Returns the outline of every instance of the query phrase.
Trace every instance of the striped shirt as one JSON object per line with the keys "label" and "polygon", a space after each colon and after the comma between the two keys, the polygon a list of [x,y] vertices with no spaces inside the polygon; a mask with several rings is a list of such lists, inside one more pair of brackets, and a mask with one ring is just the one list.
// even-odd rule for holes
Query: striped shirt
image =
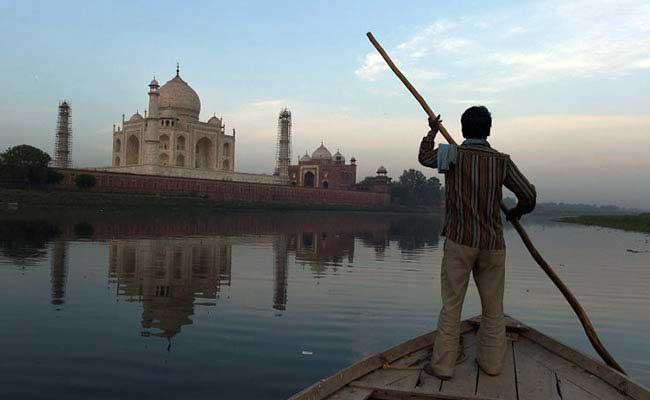
{"label": "striped shirt", "polygon": [[[458,243],[475,248],[490,250],[505,249],[505,243],[503,237],[500,204],[502,200],[502,185],[514,193],[518,200],[516,210],[521,214],[529,213],[534,209],[536,202],[536,193],[535,188],[518,169],[510,157],[491,148],[486,141],[486,145],[459,145],[456,161],[445,174],[445,203],[446,209],[445,222],[442,235]],[[433,168],[437,168],[437,150],[432,139],[425,137],[422,142],[419,153],[419,161],[422,165]]]}

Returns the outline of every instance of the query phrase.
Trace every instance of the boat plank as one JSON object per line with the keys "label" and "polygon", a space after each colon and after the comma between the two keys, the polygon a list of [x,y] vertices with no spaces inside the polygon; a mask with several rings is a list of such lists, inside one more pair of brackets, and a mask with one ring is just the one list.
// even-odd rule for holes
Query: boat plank
{"label": "boat plank", "polygon": [[598,362],[577,350],[564,345],[556,340],[547,336],[536,330],[530,327],[521,334],[527,338],[543,347],[552,353],[566,360],[571,364],[579,367],[589,373],[599,378],[626,395],[635,400],[650,400],[650,392],[624,375],[600,362]]}
{"label": "boat plank", "polygon": [[529,340],[522,340],[517,343],[518,351],[533,359],[546,368],[554,371],[560,381],[569,381],[599,399],[625,400],[630,398],[617,390],[608,383],[567,360],[551,352],[537,344]]}
{"label": "boat plank", "polygon": [[513,344],[514,352],[514,360],[516,375],[516,380],[519,396],[519,400],[561,400],[560,396],[557,389],[557,383],[555,373],[550,369],[541,364],[524,351],[521,351],[520,341]]}
{"label": "boat plank", "polygon": [[419,365],[425,361],[427,361],[431,358],[432,346],[415,352],[398,360],[390,366],[401,368],[414,367]]}
{"label": "boat plank", "polygon": [[422,368],[429,360],[435,332],[420,336],[397,345],[383,352],[370,356],[330,377],[319,382],[291,397],[290,400],[360,400],[379,399],[392,400],[471,399],[566,400],[570,399],[583,400],[650,400],[650,392],[624,375],[561,343],[513,319],[508,321],[508,348],[512,357],[505,359],[503,375],[495,377],[488,376],[478,369],[474,361],[476,350],[476,327],[480,323],[476,318],[462,323],[461,333],[467,359],[456,367],[455,379],[443,382],[423,372]]}
{"label": "boat plank", "polygon": [[599,400],[599,398],[577,386],[570,381],[558,377],[558,386],[562,395],[562,399],[567,400]]}
{"label": "boat plank", "polygon": [[328,399],[333,400],[365,400],[369,399],[373,392],[372,389],[359,388],[347,386],[338,391],[331,395]]}
{"label": "boat plank", "polygon": [[370,399],[377,400],[495,400],[495,399],[483,397],[478,397],[471,395],[452,395],[440,393],[424,393],[417,391],[405,391],[389,389],[378,389],[373,391]]}
{"label": "boat plank", "polygon": [[388,387],[396,385],[399,386],[405,386],[403,381],[412,382],[412,386],[409,388],[414,388],[420,372],[416,370],[405,370],[389,368],[384,368],[370,373],[354,382],[367,387]]}
{"label": "boat plank", "polygon": [[416,386],[419,381],[422,370],[411,370],[404,378],[393,382],[388,387],[401,390],[413,390]]}
{"label": "boat plank", "polygon": [[463,345],[464,351],[467,357],[462,363],[456,365],[453,378],[442,382],[440,392],[444,394],[457,395],[474,395],[476,392],[476,383],[478,367],[475,361],[477,346],[477,338],[474,332],[470,332],[463,335]]}
{"label": "boat plank", "polygon": [[[293,395],[289,400],[321,400],[326,398],[343,387],[352,382],[381,367],[385,364],[394,362],[404,356],[433,345],[434,333],[433,331],[397,345],[381,353],[372,355],[349,367]],[[461,333],[465,333],[475,329],[466,321],[461,324]]]}
{"label": "boat plank", "polygon": [[517,394],[515,373],[513,341],[508,340],[506,344],[506,349],[503,367],[503,372],[497,376],[491,376],[485,373],[479,368],[479,372],[477,387],[477,395],[499,399],[510,400],[517,400]]}
{"label": "boat plank", "polygon": [[430,375],[426,373],[422,372],[420,375],[420,379],[416,385],[416,389],[420,392],[429,393],[439,393],[441,385],[441,380],[438,378]]}

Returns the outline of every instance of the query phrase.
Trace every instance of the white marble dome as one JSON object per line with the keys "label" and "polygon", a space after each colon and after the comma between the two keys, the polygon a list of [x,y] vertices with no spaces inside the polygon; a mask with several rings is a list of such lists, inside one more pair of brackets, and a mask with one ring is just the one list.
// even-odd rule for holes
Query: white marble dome
{"label": "white marble dome", "polygon": [[129,122],[135,122],[143,120],[143,118],[141,114],[138,113],[140,112],[137,112],[131,116],[129,120]]}
{"label": "white marble dome", "polygon": [[159,90],[160,94],[159,106],[161,111],[166,109],[170,109],[181,115],[186,115],[198,120],[200,114],[201,104],[199,97],[195,91],[177,74],[175,77],[163,85]]}
{"label": "white marble dome", "polygon": [[312,153],[311,157],[312,159],[321,160],[330,160],[332,159],[332,155],[330,151],[325,147],[323,143],[321,143],[321,145]]}

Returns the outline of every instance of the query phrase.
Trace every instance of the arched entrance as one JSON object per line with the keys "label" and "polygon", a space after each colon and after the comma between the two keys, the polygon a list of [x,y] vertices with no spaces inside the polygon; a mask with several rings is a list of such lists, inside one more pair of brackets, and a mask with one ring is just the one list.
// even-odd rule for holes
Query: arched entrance
{"label": "arched entrance", "polygon": [[164,134],[165,135],[161,135],[159,139],[159,148],[163,150],[167,150],[171,147],[169,147],[170,139],[168,135]]}
{"label": "arched entrance", "polygon": [[177,141],[177,147],[176,145],[177,150],[184,151],[185,149],[185,137],[183,136],[178,136]]}
{"label": "arched entrance", "polygon": [[196,168],[203,169],[209,169],[212,164],[212,143],[209,139],[204,137],[197,142],[196,147],[196,158],[195,156],[196,164]]}
{"label": "arched entrance", "polygon": [[159,157],[159,165],[164,166],[168,166],[169,164],[169,158],[168,154],[162,153]]}
{"label": "arched entrance", "polygon": [[137,165],[139,162],[139,139],[135,136],[130,136],[127,141],[126,158],[126,165]]}
{"label": "arched entrance", "polygon": [[176,161],[176,166],[180,167],[184,167],[185,165],[185,159],[183,155],[178,155]]}
{"label": "arched entrance", "polygon": [[307,171],[304,176],[303,183],[305,187],[314,187],[315,177],[314,173],[310,171]]}
{"label": "arched entrance", "polygon": [[324,189],[328,189],[329,185],[328,181],[323,181],[321,185],[322,188]]}

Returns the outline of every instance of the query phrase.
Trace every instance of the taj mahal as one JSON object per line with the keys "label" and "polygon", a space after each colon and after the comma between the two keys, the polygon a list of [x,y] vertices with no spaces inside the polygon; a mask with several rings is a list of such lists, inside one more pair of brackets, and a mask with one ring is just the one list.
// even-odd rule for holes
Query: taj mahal
{"label": "taj mahal", "polygon": [[149,99],[148,110],[142,116],[138,111],[127,120],[123,115],[121,125],[113,126],[112,167],[100,168],[105,171],[196,178],[243,181],[280,184],[287,181],[274,175],[235,173],[235,146],[236,132],[233,128],[231,134],[227,134],[223,120],[215,115],[204,122],[199,120],[201,109],[201,100],[195,90],[181,78],[178,65],[176,75],[161,87],[155,77],[149,84]]}
{"label": "taj mahal", "polygon": [[124,166],[128,167],[152,165],[230,172],[234,170],[234,156],[235,130],[231,136],[226,134],[222,119],[213,116],[206,122],[199,121],[201,102],[199,96],[181,77],[177,66],[176,76],[161,87],[154,78],[149,85],[149,115],[142,116],[136,111],[114,134],[113,157],[113,166],[118,167]]}
{"label": "taj mahal", "polygon": [[[121,124],[113,125],[111,166],[91,169],[98,171],[157,176],[243,182],[340,190],[365,190],[385,192],[386,180],[382,178],[372,187],[358,187],[356,181],[357,163],[353,156],[347,164],[345,157],[338,151],[333,156],[323,143],[312,153],[297,158],[295,164],[291,162],[291,112],[286,109],[280,111],[278,119],[278,139],[275,172],[267,174],[235,172],[236,131],[227,132],[222,118],[217,117],[216,113],[206,121],[200,121],[201,99],[197,93],[181,76],[178,64],[175,76],[161,86],[155,78],[148,84],[148,108],[142,115],[138,110],[127,119],[123,113]],[[378,176],[386,176],[384,172]]]}

